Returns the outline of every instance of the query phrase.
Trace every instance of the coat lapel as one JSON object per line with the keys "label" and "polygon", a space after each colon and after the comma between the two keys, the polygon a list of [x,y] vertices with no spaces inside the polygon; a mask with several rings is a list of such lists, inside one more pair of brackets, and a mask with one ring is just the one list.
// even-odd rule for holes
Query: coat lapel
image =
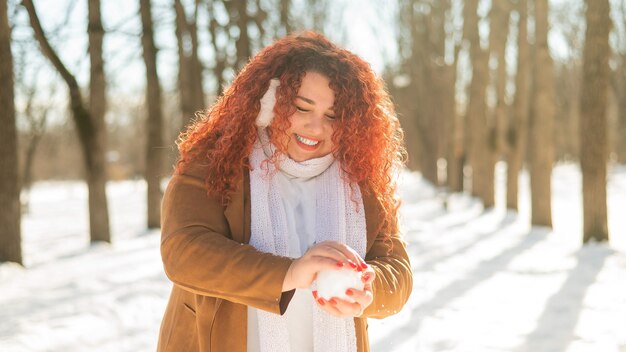
{"label": "coat lapel", "polygon": [[238,183],[235,191],[231,195],[230,200],[224,211],[224,215],[228,221],[231,232],[231,238],[237,242],[242,243],[249,243],[250,237],[250,218],[251,214],[250,203],[250,191],[249,174],[248,170],[244,170],[242,179]]}

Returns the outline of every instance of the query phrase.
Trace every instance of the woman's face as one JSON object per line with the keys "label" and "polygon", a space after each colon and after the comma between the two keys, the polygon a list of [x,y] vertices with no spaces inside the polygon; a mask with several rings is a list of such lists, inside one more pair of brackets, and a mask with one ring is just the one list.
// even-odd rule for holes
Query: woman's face
{"label": "woman's face", "polygon": [[[333,149],[334,145],[331,139],[334,131],[335,115],[333,110],[334,100],[334,93],[329,86],[330,80],[325,76],[315,72],[307,72],[304,76],[294,104],[297,110],[290,118],[291,126],[286,132],[286,136],[280,138],[286,138],[287,152],[290,158],[299,162],[328,155]],[[279,142],[285,143],[285,139]]]}

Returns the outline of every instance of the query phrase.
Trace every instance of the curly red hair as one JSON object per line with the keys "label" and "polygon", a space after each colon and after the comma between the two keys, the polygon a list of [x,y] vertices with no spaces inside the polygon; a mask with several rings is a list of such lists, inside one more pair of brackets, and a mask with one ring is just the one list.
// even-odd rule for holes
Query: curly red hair
{"label": "curly red hair", "polygon": [[[294,102],[303,77],[309,71],[317,72],[326,76],[335,95],[334,109],[336,122],[332,139],[335,145],[333,153],[349,181],[360,185],[363,192],[372,192],[381,205],[381,227],[385,224],[395,226],[399,201],[395,196],[396,184],[394,175],[404,163],[403,133],[382,80],[375,75],[368,63],[352,53],[337,46],[320,34],[309,32],[283,37],[262,50],[243,68],[231,85],[202,118],[191,125],[178,141],[180,156],[175,171],[183,174],[188,166],[199,161],[207,167],[206,184],[208,195],[222,197],[223,202],[228,202],[229,196],[243,176],[243,171],[250,168],[247,159],[252,150],[257,134],[255,120],[260,109],[260,99],[266,91],[272,78],[277,78],[281,81],[276,93],[275,117],[271,126],[274,141],[276,133],[284,133],[290,126],[289,117],[297,111]],[[285,146],[275,143],[278,150],[285,153]]]}

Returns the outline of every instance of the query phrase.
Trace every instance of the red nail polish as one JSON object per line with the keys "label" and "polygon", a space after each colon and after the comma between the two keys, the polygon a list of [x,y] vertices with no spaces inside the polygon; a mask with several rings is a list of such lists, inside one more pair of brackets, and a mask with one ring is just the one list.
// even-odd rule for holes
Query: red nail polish
{"label": "red nail polish", "polygon": [[316,291],[312,291],[312,294],[315,299],[319,298],[318,297],[318,292]]}
{"label": "red nail polish", "polygon": [[365,263],[361,263],[361,268],[364,270],[368,268],[368,265]]}
{"label": "red nail polish", "polygon": [[357,267],[357,266],[354,262],[350,261],[347,263],[354,269],[358,268]]}
{"label": "red nail polish", "polygon": [[318,298],[320,299],[317,299],[317,302],[321,305],[323,306],[325,304],[323,299],[322,298]]}
{"label": "red nail polish", "polygon": [[342,262],[338,262],[336,263],[337,267],[343,267],[344,265],[344,263]]}
{"label": "red nail polish", "polygon": [[333,299],[330,299],[329,302],[330,304],[335,305],[338,303]]}
{"label": "red nail polish", "polygon": [[347,289],[346,291],[346,295],[351,296],[353,295],[353,293],[351,289]]}
{"label": "red nail polish", "polygon": [[370,279],[370,275],[368,274],[364,274],[362,278],[363,283],[364,282],[366,282]]}

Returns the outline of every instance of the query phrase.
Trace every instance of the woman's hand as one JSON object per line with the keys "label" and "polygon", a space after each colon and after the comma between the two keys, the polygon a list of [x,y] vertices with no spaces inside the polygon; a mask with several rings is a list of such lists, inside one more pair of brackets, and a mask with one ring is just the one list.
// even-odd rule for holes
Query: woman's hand
{"label": "woman's hand", "polygon": [[346,245],[339,242],[331,241],[324,241],[313,246],[301,257],[295,260],[291,265],[288,270],[284,280],[282,290],[283,292],[299,288],[308,288],[315,280],[318,272],[322,270],[337,270],[342,268],[348,266],[355,270],[361,271],[367,266],[361,258],[353,249]]}
{"label": "woman's hand", "polygon": [[317,292],[313,291],[313,295],[319,307],[335,317],[357,317],[361,316],[363,312],[373,301],[372,283],[375,277],[375,272],[371,267],[367,266],[362,273],[362,280],[364,283],[364,290],[348,289],[345,294],[349,296],[355,301],[351,302],[337,298],[332,298],[329,300],[317,297]]}

